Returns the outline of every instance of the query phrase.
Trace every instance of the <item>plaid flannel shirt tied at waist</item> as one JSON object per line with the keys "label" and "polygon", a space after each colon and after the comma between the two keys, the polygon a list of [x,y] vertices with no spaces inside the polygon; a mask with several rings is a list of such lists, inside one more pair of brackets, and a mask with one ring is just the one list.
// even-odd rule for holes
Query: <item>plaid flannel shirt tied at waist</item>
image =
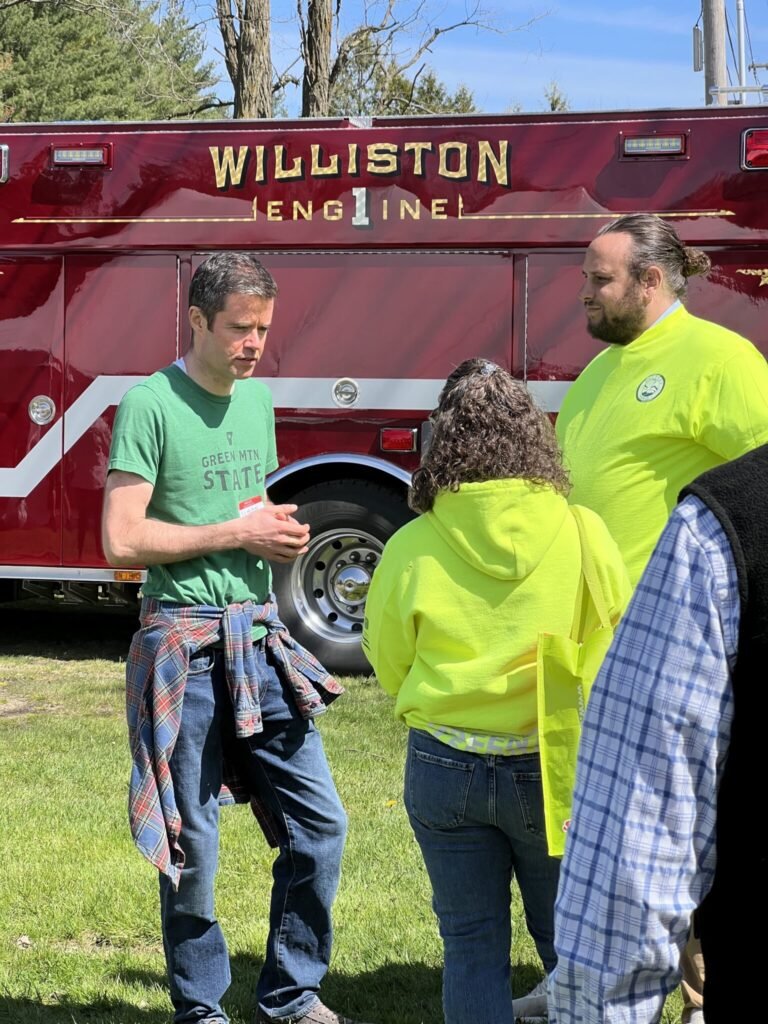
{"label": "plaid flannel shirt tied at waist", "polygon": [[[133,637],[126,666],[126,704],[132,762],[128,815],[133,838],[141,853],[177,886],[185,858],[179,843],[182,825],[175,800],[169,764],[180,728],[183,698],[190,656],[206,647],[223,640],[226,678],[233,705],[236,738],[245,738],[263,730],[259,699],[259,674],[252,643],[252,625],[259,622],[267,628],[266,645],[303,718],[314,718],[344,691],[342,686],[324,670],[318,661],[292,638],[277,616],[277,607],[272,599],[261,605],[250,601],[221,608],[210,606],[185,606],[145,598],[142,603],[139,629]],[[225,753],[220,803],[249,802],[270,845],[278,844],[276,823],[258,795],[251,792]]]}

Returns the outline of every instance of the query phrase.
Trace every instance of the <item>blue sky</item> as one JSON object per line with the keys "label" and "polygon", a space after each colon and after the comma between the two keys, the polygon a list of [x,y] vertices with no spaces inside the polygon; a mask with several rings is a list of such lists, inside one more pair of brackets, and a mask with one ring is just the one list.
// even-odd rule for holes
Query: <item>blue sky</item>
{"label": "blue sky", "polygon": [[[482,0],[487,8],[495,10],[494,23],[506,31],[495,33],[464,29],[438,39],[428,62],[451,90],[463,82],[474,92],[476,102],[483,111],[500,112],[519,104],[525,111],[544,109],[544,89],[555,79],[573,110],[589,110],[704,105],[704,74],[692,71],[692,28],[700,16],[701,0],[669,0],[665,3],[612,0]],[[273,62],[280,69],[288,65],[295,47],[294,0],[273,0]],[[747,46],[747,60],[768,63],[768,0],[744,0],[753,52]],[[470,0],[428,0],[428,5],[442,23],[458,20]],[[344,9],[351,24],[363,6],[363,0],[345,0]],[[726,0],[734,48],[736,44],[736,0]],[[513,30],[537,15],[541,15],[532,25],[517,32]],[[736,63],[729,50],[729,63],[735,83]],[[288,97],[289,113],[296,113],[296,99]],[[768,82],[768,71],[760,71],[761,82]],[[749,102],[760,102],[759,94],[749,96]]]}

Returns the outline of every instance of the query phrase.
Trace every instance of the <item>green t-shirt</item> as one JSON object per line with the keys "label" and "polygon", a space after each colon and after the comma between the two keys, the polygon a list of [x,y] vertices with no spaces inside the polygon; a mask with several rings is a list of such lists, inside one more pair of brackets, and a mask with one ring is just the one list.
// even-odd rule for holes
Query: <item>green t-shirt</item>
{"label": "green t-shirt", "polygon": [[[119,406],[114,427],[109,468],[137,474],[155,486],[146,515],[165,522],[186,525],[212,525],[245,515],[256,498],[266,499],[265,477],[277,467],[272,395],[263,382],[252,379],[236,381],[231,396],[217,396],[200,387],[176,365],[162,369],[128,391]],[[238,548],[149,568],[144,595],[185,605],[206,604],[221,606],[250,599],[262,603],[272,589],[269,563]],[[264,627],[257,627],[254,636],[264,635]]]}
{"label": "green t-shirt", "polygon": [[633,586],[637,583],[682,488],[701,473],[768,442],[768,364],[755,347],[744,338],[716,324],[694,317],[681,307],[658,322],[627,346],[611,345],[589,364],[567,393],[557,421],[557,433],[573,483],[570,502],[591,508],[603,518],[624,557]]}

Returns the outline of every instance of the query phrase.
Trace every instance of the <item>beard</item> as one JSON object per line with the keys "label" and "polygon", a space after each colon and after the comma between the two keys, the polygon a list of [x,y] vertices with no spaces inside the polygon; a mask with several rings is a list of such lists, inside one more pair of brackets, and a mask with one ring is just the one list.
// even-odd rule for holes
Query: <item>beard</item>
{"label": "beard", "polygon": [[587,320],[587,329],[592,337],[607,343],[625,346],[635,340],[645,329],[645,309],[641,302],[631,292],[625,298],[620,308],[610,314],[603,311],[600,320]]}

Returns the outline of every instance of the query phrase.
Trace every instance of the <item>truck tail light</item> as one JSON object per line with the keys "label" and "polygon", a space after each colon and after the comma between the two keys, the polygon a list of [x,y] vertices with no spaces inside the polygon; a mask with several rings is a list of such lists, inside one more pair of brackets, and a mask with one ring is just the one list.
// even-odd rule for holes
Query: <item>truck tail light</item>
{"label": "truck tail light", "polygon": [[768,129],[750,129],[743,132],[742,161],[742,168],[748,170],[768,169]]}
{"label": "truck tail light", "polygon": [[681,157],[686,155],[687,147],[687,139],[686,134],[679,134],[657,135],[658,134],[626,136],[622,135],[621,156],[625,159],[662,157]]}
{"label": "truck tail light", "polygon": [[112,164],[112,147],[110,143],[94,145],[85,145],[77,144],[69,146],[51,146],[51,162],[53,167],[64,166],[87,166],[111,168]]}
{"label": "truck tail light", "polygon": [[393,428],[388,427],[380,429],[380,450],[387,452],[416,452],[417,432],[416,428]]}

